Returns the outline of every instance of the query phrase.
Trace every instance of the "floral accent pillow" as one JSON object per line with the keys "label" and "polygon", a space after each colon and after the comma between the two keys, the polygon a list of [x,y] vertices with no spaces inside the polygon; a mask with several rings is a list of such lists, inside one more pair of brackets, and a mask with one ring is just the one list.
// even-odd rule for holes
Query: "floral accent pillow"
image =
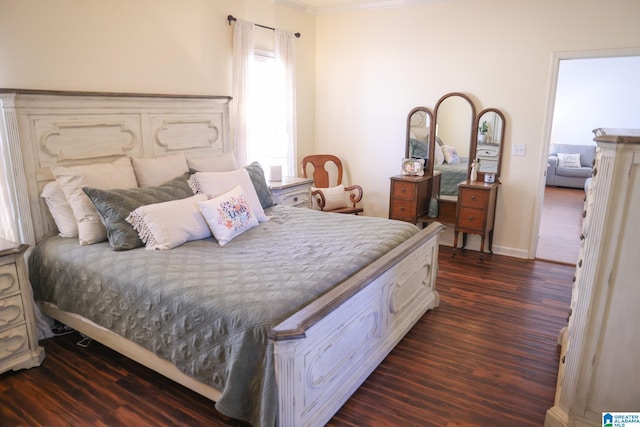
{"label": "floral accent pillow", "polygon": [[220,246],[223,246],[234,238],[248,230],[259,225],[257,218],[242,191],[241,186],[237,185],[231,190],[217,197],[204,201],[198,202],[198,206],[210,229]]}

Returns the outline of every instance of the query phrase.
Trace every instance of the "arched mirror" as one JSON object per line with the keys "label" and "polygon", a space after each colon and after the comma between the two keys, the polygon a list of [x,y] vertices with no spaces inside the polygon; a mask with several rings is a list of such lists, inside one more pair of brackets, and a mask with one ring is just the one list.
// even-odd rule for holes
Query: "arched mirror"
{"label": "arched mirror", "polygon": [[466,180],[469,174],[474,152],[474,146],[476,136],[475,127],[475,108],[471,99],[464,94],[455,92],[444,95],[437,103],[434,110],[435,131],[430,141],[430,163],[433,162],[433,170],[441,172],[440,181],[440,200],[446,200],[457,201],[458,189],[458,184]]}
{"label": "arched mirror", "polygon": [[494,108],[487,108],[478,114],[476,122],[477,136],[473,158],[477,159],[479,163],[478,172],[478,180],[484,180],[484,175],[488,173],[495,174],[496,178],[500,176],[501,162],[504,143],[505,127],[505,118],[501,111]]}
{"label": "arched mirror", "polygon": [[425,159],[425,170],[432,170],[428,166],[428,162],[429,154],[428,150],[429,146],[429,135],[432,122],[432,113],[427,107],[416,107],[410,111],[407,117],[407,128],[405,158],[421,158]]}

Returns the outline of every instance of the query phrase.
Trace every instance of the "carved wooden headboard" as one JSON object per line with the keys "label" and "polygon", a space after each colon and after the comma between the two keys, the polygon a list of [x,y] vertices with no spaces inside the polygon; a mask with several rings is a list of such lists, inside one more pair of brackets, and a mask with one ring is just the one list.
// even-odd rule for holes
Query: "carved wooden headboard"
{"label": "carved wooden headboard", "polygon": [[156,157],[183,151],[187,158],[203,152],[227,152],[232,150],[230,137],[229,112],[230,96],[189,96],[45,91],[0,89],[0,141],[8,149],[13,179],[10,190],[16,197],[21,241],[31,245],[56,232],[56,227],[40,194],[43,186],[53,178],[49,167],[60,165],[64,166],[109,161],[120,156]]}

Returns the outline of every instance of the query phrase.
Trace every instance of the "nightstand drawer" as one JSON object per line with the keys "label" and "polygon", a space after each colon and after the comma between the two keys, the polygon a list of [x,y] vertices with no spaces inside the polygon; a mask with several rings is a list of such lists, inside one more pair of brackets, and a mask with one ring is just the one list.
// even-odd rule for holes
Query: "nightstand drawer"
{"label": "nightstand drawer", "polygon": [[15,356],[19,356],[21,353],[29,351],[29,339],[26,326],[22,325],[0,333],[0,361],[11,358]]}
{"label": "nightstand drawer", "polygon": [[403,200],[395,199],[391,208],[391,218],[394,219],[409,221],[413,220],[416,214],[416,206],[414,200]]}
{"label": "nightstand drawer", "polygon": [[458,223],[459,228],[468,229],[472,229],[480,231],[483,231],[486,215],[486,211],[483,209],[477,209],[473,208],[461,207],[460,210],[460,217]]}
{"label": "nightstand drawer", "polygon": [[310,194],[308,190],[300,190],[281,194],[279,199],[279,203],[289,206],[304,207],[309,207],[310,199]]}
{"label": "nightstand drawer", "polygon": [[24,311],[20,294],[15,296],[0,300],[0,331],[12,326],[14,326],[24,322]]}
{"label": "nightstand drawer", "polygon": [[415,196],[415,192],[416,184],[412,182],[401,181],[399,180],[395,180],[391,182],[393,186],[392,192],[394,199],[410,200],[414,200]]}
{"label": "nightstand drawer", "polygon": [[489,194],[487,191],[467,189],[462,187],[460,190],[460,199],[459,203],[464,207],[481,208],[485,208],[488,200]]}
{"label": "nightstand drawer", "polygon": [[15,264],[9,264],[0,266],[0,298],[9,295],[19,292],[19,282],[17,277],[17,273],[16,269]]}

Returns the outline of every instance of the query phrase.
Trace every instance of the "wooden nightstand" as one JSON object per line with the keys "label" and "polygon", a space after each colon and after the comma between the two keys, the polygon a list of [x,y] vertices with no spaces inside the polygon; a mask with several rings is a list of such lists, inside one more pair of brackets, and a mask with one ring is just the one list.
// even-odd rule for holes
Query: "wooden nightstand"
{"label": "wooden nightstand", "polygon": [[290,206],[309,208],[310,206],[310,190],[313,180],[309,178],[291,177],[284,176],[281,181],[269,181],[269,187],[272,193],[274,203]]}
{"label": "wooden nightstand", "polygon": [[493,232],[495,217],[495,210],[497,195],[497,190],[500,184],[499,182],[491,183],[485,183],[481,181],[472,181],[466,180],[458,185],[458,201],[454,235],[454,245],[453,254],[455,255],[457,246],[458,234],[463,232],[463,239],[462,250],[466,245],[467,233],[481,235],[480,261],[483,262],[485,240],[488,235],[488,247],[489,253],[492,253]]}
{"label": "wooden nightstand", "polygon": [[440,172],[437,171],[432,174],[426,174],[423,176],[414,176],[406,175],[394,176],[390,178],[391,182],[389,209],[389,218],[409,222],[416,224],[419,222],[427,222],[434,219],[427,217],[428,210],[430,199],[439,193],[440,183]]}
{"label": "wooden nightstand", "polygon": [[44,349],[38,345],[33,309],[33,301],[32,290],[27,276],[24,258],[24,253],[29,246],[22,245],[0,239],[0,374],[9,370],[25,369],[41,365],[45,355]]}

